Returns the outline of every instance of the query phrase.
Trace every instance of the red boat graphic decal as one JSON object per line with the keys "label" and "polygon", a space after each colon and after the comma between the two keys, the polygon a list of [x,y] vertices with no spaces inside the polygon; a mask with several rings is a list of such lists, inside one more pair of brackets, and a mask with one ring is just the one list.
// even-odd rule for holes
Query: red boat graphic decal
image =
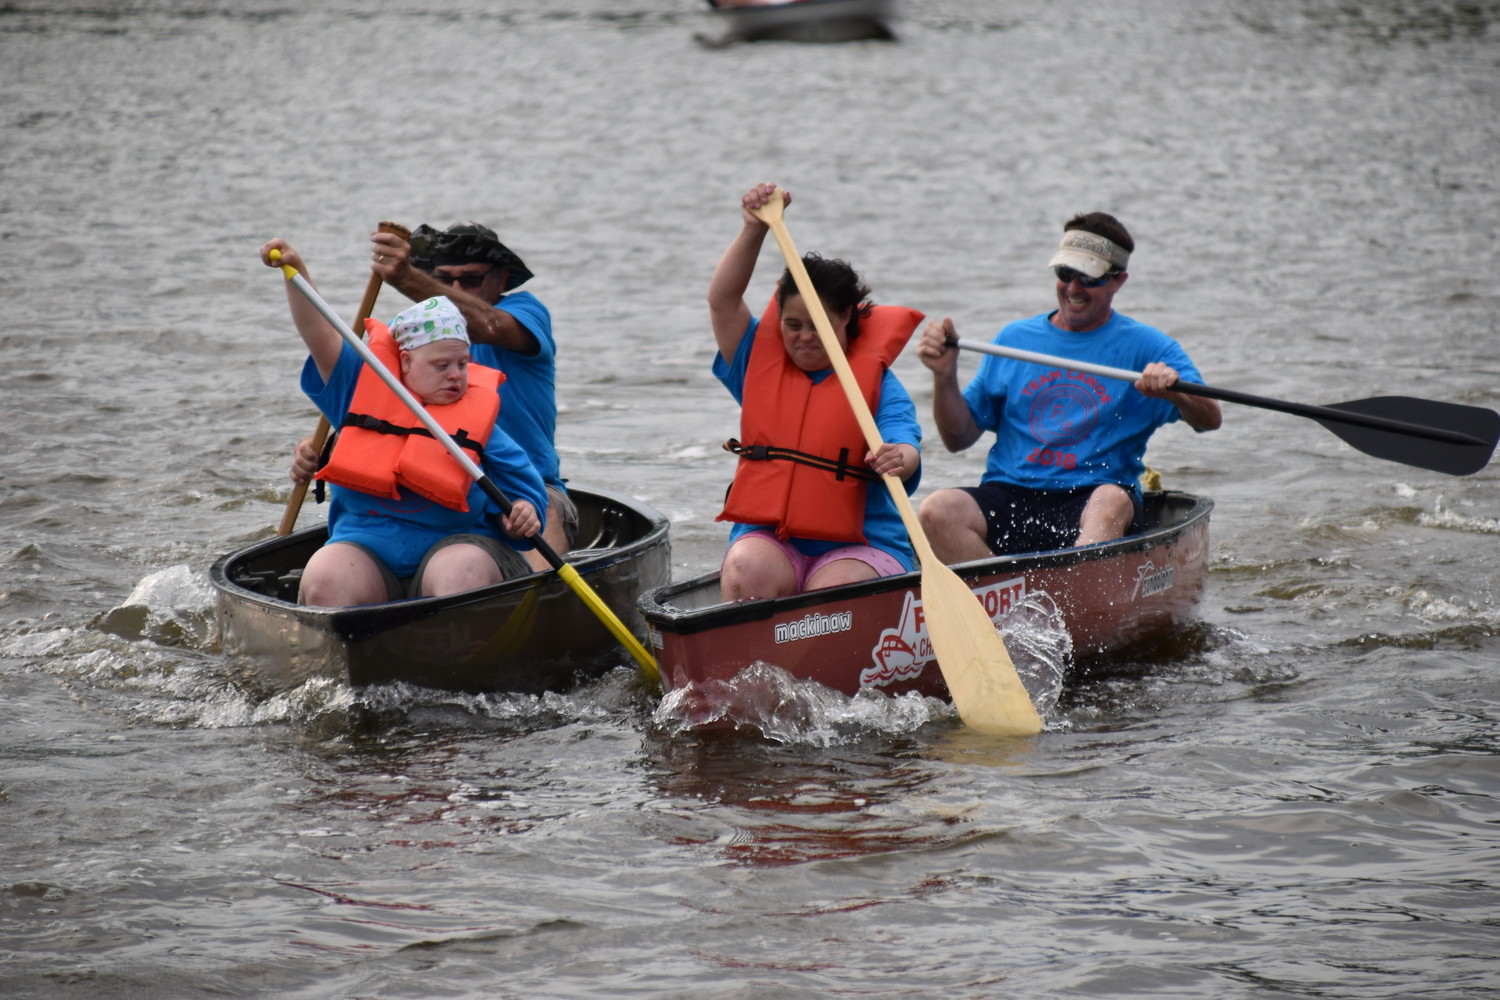
{"label": "red boat graphic decal", "polygon": [[[926,629],[922,605],[915,592],[908,590],[904,596],[900,618],[896,626],[882,630],[879,642],[871,652],[872,663],[860,672],[860,685],[883,687],[918,677],[934,658],[931,642]],[[994,583],[974,591],[992,621],[998,622],[1025,597],[1025,577],[1016,577],[1009,580]]]}

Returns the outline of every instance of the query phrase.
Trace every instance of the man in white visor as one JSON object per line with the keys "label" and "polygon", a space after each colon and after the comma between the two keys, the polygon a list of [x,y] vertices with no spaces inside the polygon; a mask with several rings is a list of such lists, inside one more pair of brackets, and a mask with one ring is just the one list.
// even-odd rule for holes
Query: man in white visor
{"label": "man in white visor", "polygon": [[1109,541],[1144,529],[1140,485],[1147,442],[1158,427],[1180,419],[1199,432],[1219,428],[1222,414],[1216,401],[1172,391],[1178,380],[1203,381],[1181,345],[1159,330],[1114,311],[1113,300],[1125,284],[1134,243],[1124,226],[1110,214],[1095,212],[1070,218],[1049,265],[1055,279],[1056,308],[1006,325],[992,341],[999,345],[1142,373],[1133,384],[1069,369],[986,355],[968,386],[960,388],[952,318],[927,322],[916,352],[934,377],[934,419],[945,446],[954,453],[970,447],[987,431],[995,433],[980,486],[936,490],[921,504],[920,519],[935,552],[945,563]]}

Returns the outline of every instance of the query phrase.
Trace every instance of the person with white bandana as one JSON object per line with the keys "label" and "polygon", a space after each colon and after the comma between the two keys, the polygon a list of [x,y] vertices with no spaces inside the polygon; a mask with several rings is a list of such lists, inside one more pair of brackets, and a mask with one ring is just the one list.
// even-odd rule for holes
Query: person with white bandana
{"label": "person with white bandana", "polygon": [[[555,392],[556,347],[549,310],[534,294],[517,288],[534,276],[521,258],[498,238],[494,230],[475,222],[460,222],[441,230],[422,224],[406,239],[384,231],[371,234],[371,272],[415,303],[443,295],[464,315],[471,343],[471,359],[478,364],[499,369],[507,375],[499,426],[524,449],[547,485],[548,499],[545,538],[555,551],[566,554],[576,542],[578,511],[566,488],[554,439],[557,416]],[[306,438],[296,448],[290,474],[296,484],[311,480],[322,458]],[[533,548],[525,556],[534,570],[549,571],[549,563]]]}
{"label": "person with white bandana", "polygon": [[1199,432],[1218,428],[1223,418],[1217,401],[1172,391],[1179,378],[1203,381],[1192,361],[1177,342],[1159,330],[1115,311],[1112,302],[1125,283],[1134,242],[1123,225],[1109,213],[1095,212],[1076,216],[1065,223],[1063,239],[1049,264],[1055,275],[1056,309],[1006,325],[992,343],[1142,373],[1134,384],[989,354],[966,387],[959,386],[953,319],[930,320],[922,331],[916,354],[933,373],[933,414],[941,438],[951,452],[963,451],[988,431],[996,434],[979,487],[937,489],[920,504],[920,520],[936,555],[947,564],[1003,554],[1088,545],[1122,537],[1144,529],[1140,486],[1147,443],[1157,428],[1180,419]]}
{"label": "person with white bandana", "polygon": [[[327,543],[310,558],[301,577],[299,602],[317,606],[352,606],[420,596],[445,596],[532,572],[522,552],[533,548],[528,539],[543,530],[548,497],[543,480],[523,448],[498,424],[504,373],[471,362],[466,319],[448,297],[436,296],[400,312],[388,326],[367,320],[368,347],[455,440],[461,444],[513,507],[508,515],[487,495],[325,318],[287,282],[292,320],[310,352],[301,376],[302,390],[341,434],[318,478],[332,484]],[[282,239],[272,239],[260,249],[266,266],[290,265],[307,277],[301,256]]]}

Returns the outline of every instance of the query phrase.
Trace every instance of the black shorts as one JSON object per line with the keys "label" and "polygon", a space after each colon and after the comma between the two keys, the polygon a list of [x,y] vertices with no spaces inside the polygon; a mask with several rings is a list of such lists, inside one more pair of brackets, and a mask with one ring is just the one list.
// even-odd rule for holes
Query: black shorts
{"label": "black shorts", "polygon": [[[979,486],[959,488],[975,499],[987,523],[986,542],[997,555],[1049,550],[1073,546],[1079,533],[1081,516],[1090,496],[1099,484],[1059,491],[1037,490],[1001,483],[986,483]],[[1134,512],[1128,535],[1144,530],[1144,508],[1139,488],[1124,487],[1130,495]]]}

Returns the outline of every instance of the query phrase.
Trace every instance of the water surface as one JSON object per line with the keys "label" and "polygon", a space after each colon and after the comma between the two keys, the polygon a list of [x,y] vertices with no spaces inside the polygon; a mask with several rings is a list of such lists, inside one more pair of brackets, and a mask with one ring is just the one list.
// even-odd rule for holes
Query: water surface
{"label": "water surface", "polygon": [[[529,698],[313,685],[271,698],[241,690],[217,645],[205,572],[218,555],[270,534],[282,513],[289,446],[317,420],[294,382],[302,359],[277,275],[256,261],[259,243],[278,234],[298,245],[328,300],[353,312],[366,281],[365,236],[379,222],[487,221],[527,260],[561,342],[559,443],[567,476],[641,497],[670,516],[677,578],[714,568],[726,533],[713,519],[732,468],[733,402],[712,379],[703,289],[749,183],[773,179],[795,193],[787,223],[800,247],[849,257],[884,300],[954,317],[966,337],[1049,307],[1045,259],[1067,214],[1101,207],[1122,217],[1140,245],[1118,307],[1177,336],[1213,385],[1314,404],[1396,393],[1500,408],[1499,226],[1500,8],[1494,2],[1066,3],[911,0],[899,44],[698,46],[704,14],[688,0],[276,4],[149,0],[124,6],[44,0],[1,7],[0,397],[0,982],[7,997],[1414,997],[1487,997],[1500,987],[1500,792],[1496,472],[1456,479],[1364,457],[1310,421],[1238,406],[1218,433],[1163,430],[1147,457],[1169,486],[1214,498],[1210,581],[1197,624],[1158,652],[1070,685],[1033,741],[976,739],[939,703],[840,698],[789,687],[787,720],[765,741],[684,733],[628,668],[568,694]],[[982,457],[942,453],[929,422],[924,489],[975,481]],[[925,414],[931,391],[909,355],[896,365]],[[768,246],[753,294],[768,294],[777,252]]]}

